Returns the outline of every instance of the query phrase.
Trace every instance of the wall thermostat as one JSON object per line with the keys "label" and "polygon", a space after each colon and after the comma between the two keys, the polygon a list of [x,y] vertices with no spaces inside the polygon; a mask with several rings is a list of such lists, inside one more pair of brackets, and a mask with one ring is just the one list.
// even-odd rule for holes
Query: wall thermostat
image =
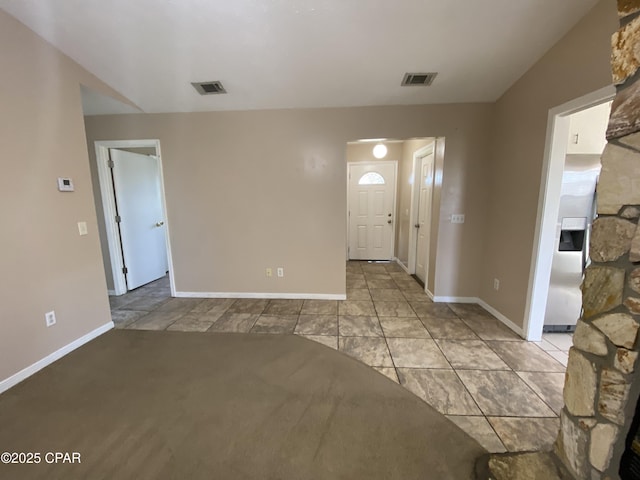
{"label": "wall thermostat", "polygon": [[58,183],[58,187],[59,191],[64,192],[70,192],[74,191],[74,187],[72,179],[68,177],[60,177],[57,179]]}

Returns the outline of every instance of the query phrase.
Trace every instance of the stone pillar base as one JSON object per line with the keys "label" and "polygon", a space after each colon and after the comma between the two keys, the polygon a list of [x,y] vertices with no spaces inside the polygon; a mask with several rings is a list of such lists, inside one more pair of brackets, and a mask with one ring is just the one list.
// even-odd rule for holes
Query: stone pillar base
{"label": "stone pillar base", "polygon": [[536,480],[540,479],[551,480],[574,480],[574,478],[562,464],[553,452],[532,452],[530,453],[520,453],[486,454],[479,458],[476,464],[476,479],[481,480]]}

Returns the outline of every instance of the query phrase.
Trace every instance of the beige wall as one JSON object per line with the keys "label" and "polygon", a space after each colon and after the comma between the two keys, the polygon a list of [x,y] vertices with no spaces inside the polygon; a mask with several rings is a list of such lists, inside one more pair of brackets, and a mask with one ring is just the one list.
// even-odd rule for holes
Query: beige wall
{"label": "beige wall", "polygon": [[[471,220],[464,225],[441,224],[441,245],[438,262],[445,266],[440,286],[443,295],[476,296],[481,254],[477,240],[481,235],[485,191],[482,184],[487,158],[492,106],[484,104],[265,111],[114,115],[85,117],[89,145],[98,140],[158,138],[161,143],[169,226],[177,291],[182,292],[231,292],[325,294],[345,294],[346,194],[346,142],[361,138],[399,138],[447,136],[447,147],[444,174],[442,210],[446,213],[466,210]],[[265,278],[264,268],[285,267],[284,279]]]}
{"label": "beige wall", "polygon": [[[523,325],[537,210],[548,114],[549,109],[611,84],[609,61],[610,55],[610,38],[618,25],[615,1],[603,0],[501,97],[497,103],[490,168],[491,176],[485,187],[490,194],[487,222],[487,232],[480,290],[483,299],[519,326]],[[493,291],[493,278],[500,278],[500,291]]]}
{"label": "beige wall", "polygon": [[[99,327],[111,321],[102,265],[83,121],[80,91],[80,83],[123,100],[120,96],[14,19],[0,10],[0,143],[2,147],[3,171],[0,179],[2,231],[0,269],[5,276],[0,295],[0,382]],[[71,176],[75,184],[75,193],[62,193],[57,190],[58,176]],[[52,309],[57,314],[57,325],[46,329],[44,315]],[[77,221],[87,221],[89,234],[81,237],[78,233]]]}
{"label": "beige wall", "polygon": [[[346,162],[365,162],[388,161],[393,161],[400,162],[402,158],[403,148],[403,141],[395,141],[393,142],[379,142],[375,143],[371,142],[355,143],[349,143],[346,147]],[[387,146],[387,155],[381,159],[376,159],[373,155],[373,147],[379,143],[381,143]]]}

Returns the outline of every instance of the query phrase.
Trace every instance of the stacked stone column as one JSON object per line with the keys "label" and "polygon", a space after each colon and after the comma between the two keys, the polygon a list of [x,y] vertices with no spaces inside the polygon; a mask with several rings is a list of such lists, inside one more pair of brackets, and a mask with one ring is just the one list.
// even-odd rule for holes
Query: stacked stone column
{"label": "stacked stone column", "polygon": [[612,66],[613,82],[617,88],[607,134],[608,143],[602,157],[602,170],[597,192],[598,218],[594,221],[590,245],[591,264],[586,271],[582,286],[583,298],[583,314],[576,327],[573,346],[570,351],[564,390],[565,407],[561,413],[561,427],[554,450],[577,479],[618,479],[619,463],[640,392],[640,377],[635,367],[639,349],[637,339],[640,317],[640,242],[640,103],[640,0],[617,0],[621,27],[612,37]]}

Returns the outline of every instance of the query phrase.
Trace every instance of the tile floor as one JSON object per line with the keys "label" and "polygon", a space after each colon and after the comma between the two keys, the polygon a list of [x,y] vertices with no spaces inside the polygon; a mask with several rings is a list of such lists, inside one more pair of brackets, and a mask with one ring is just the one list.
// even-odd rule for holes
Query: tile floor
{"label": "tile floor", "polygon": [[559,423],[558,416],[563,404],[562,392],[567,354],[572,340],[569,334],[544,334],[541,342],[526,342],[479,306],[467,304],[436,304],[431,301],[414,279],[394,263],[347,262],[347,301],[311,300],[211,299],[170,298],[168,279],[164,278],[122,296],[110,297],[113,320],[117,328],[155,330],[242,332],[261,334],[295,334],[339,350],[363,362],[408,389],[454,422],[492,452],[535,450],[549,447],[555,438]]}

